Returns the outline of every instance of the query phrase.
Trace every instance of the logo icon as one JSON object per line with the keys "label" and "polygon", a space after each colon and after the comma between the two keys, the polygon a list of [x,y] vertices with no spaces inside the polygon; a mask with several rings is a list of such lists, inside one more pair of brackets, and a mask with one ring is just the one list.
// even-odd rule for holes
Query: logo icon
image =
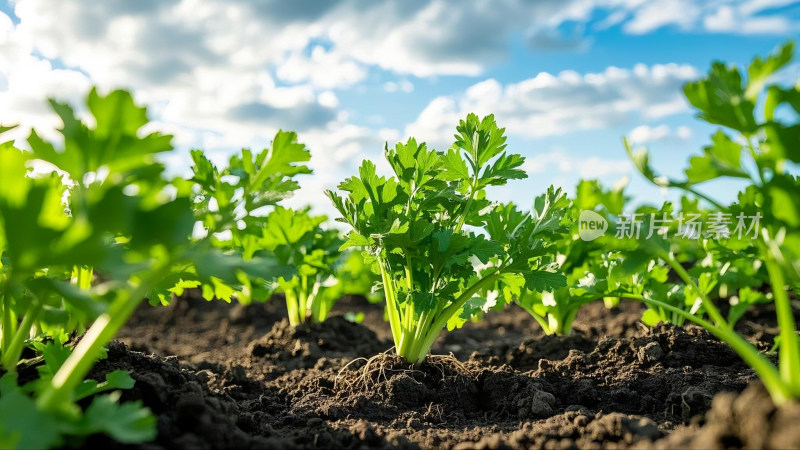
{"label": "logo icon", "polygon": [[606,219],[596,212],[589,210],[582,210],[579,217],[579,235],[582,240],[587,241],[591,241],[603,235],[608,228],[608,223]]}

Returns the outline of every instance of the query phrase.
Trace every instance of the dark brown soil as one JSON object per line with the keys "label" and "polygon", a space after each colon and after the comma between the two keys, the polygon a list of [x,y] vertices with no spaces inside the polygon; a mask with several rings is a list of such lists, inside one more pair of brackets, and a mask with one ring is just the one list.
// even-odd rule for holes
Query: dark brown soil
{"label": "dark brown soil", "polygon": [[[187,296],[164,308],[144,305],[109,349],[109,356],[95,368],[95,376],[119,368],[129,369],[138,383],[124,398],[142,400],[159,416],[159,439],[147,448],[443,448],[678,448],[800,448],[800,405],[776,408],[750,371],[729,348],[698,327],[658,326],[650,330],[639,323],[641,305],[627,302],[611,311],[598,302],[580,310],[572,336],[544,336],[534,319],[516,306],[488,314],[484,320],[440,336],[427,363],[412,367],[392,354],[388,323],[382,322],[382,305],[370,305],[358,297],[345,298],[336,305],[334,316],[323,324],[289,327],[281,300],[245,306]],[[758,314],[744,317],[740,329],[765,350],[778,330]],[[345,312],[364,311],[366,320],[359,325],[343,319]],[[114,446],[99,437],[89,444]]]}

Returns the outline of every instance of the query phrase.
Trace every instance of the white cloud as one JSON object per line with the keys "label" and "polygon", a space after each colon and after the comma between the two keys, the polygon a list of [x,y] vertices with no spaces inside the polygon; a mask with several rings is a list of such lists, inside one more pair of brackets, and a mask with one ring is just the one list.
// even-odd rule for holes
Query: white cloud
{"label": "white cloud", "polygon": [[316,46],[312,51],[310,57],[305,57],[299,52],[295,52],[284,62],[280,65],[277,71],[277,76],[282,80],[294,83],[307,82],[317,87],[325,88],[348,87],[366,78],[366,70],[359,64],[346,58],[341,52],[327,51],[321,46]]}
{"label": "white cloud", "polygon": [[625,31],[635,34],[643,34],[668,25],[676,25],[683,29],[689,29],[697,20],[701,16],[701,11],[696,2],[692,0],[654,0],[646,3],[636,10],[631,20],[624,25]]}
{"label": "white cloud", "polygon": [[656,119],[688,110],[679,88],[687,81],[697,76],[696,70],[690,66],[668,64],[650,66],[638,65],[632,70],[610,67],[603,72],[581,75],[571,71],[565,71],[555,75],[544,72],[521,82],[504,85],[493,79],[483,81],[454,96],[443,96],[432,100],[415,121],[406,127],[406,134],[417,136],[439,146],[448,146],[453,125],[470,112],[482,115],[494,113],[499,123],[511,133],[532,138],[564,134],[577,131],[608,128],[640,122],[642,117]]}
{"label": "white cloud", "polygon": [[633,129],[628,133],[628,137],[632,143],[639,144],[643,144],[666,141],[686,141],[692,137],[692,133],[691,129],[685,126],[680,126],[673,129],[666,125],[662,124],[654,127],[643,125],[637,127]]}
{"label": "white cloud", "polygon": [[[633,34],[645,34],[665,26],[675,26],[684,31],[703,31],[717,33],[746,34],[784,34],[800,31],[800,23],[778,13],[769,13],[771,9],[779,8],[797,2],[790,0],[722,0],[705,2],[690,0],[654,0],[647,2],[641,2],[635,6],[629,5],[610,14],[605,20],[612,24],[623,23],[623,30]],[[630,13],[630,19],[626,22],[622,13]]]}
{"label": "white cloud", "polygon": [[542,174],[573,174],[581,178],[594,179],[611,175],[626,174],[630,172],[632,167],[630,162],[626,159],[615,159],[601,158],[596,156],[586,157],[570,154],[561,148],[545,153],[540,153],[526,159],[522,167],[529,175]]}
{"label": "white cloud", "polygon": [[335,108],[339,106],[339,100],[335,93],[331,91],[325,91],[320,93],[317,99],[320,105],[331,108]]}
{"label": "white cloud", "polygon": [[740,5],[739,8],[741,12],[748,15],[758,13],[762,11],[774,8],[778,8],[794,4],[798,1],[796,0],[749,0]]}
{"label": "white cloud", "polygon": [[18,124],[18,128],[4,135],[3,140],[16,140],[18,144],[24,147],[22,140],[26,137],[33,126],[47,137],[53,139],[59,138],[54,131],[60,122],[47,103],[46,99],[54,97],[61,101],[79,103],[88,92],[91,84],[89,78],[80,71],[54,68],[50,61],[33,56],[30,44],[20,36],[9,17],[0,12],[0,123],[5,125]]}
{"label": "white cloud", "polygon": [[733,32],[747,34],[776,34],[791,33],[793,26],[792,22],[786,17],[777,16],[755,17],[746,14],[753,8],[745,8],[746,5],[736,8],[726,5],[720,7],[711,15],[705,17],[703,23],[706,30],[714,32]]}
{"label": "white cloud", "polygon": [[602,31],[608,29],[621,23],[628,17],[630,11],[624,10],[619,10],[609,14],[603,19],[595,24],[593,27],[594,30]]}
{"label": "white cloud", "polygon": [[[232,73],[273,73],[278,79],[292,83],[306,83],[321,89],[347,87],[365,79],[370,65],[397,73],[424,77],[436,75],[480,75],[487,66],[508,59],[512,36],[524,34],[532,47],[583,48],[590,42],[583,36],[587,24],[594,20],[599,29],[620,24],[627,33],[642,34],[668,25],[691,31],[701,31],[707,21],[707,30],[737,33],[784,33],[788,28],[797,30],[797,24],[777,14],[769,14],[769,9],[789,3],[785,0],[769,0],[697,2],[690,0],[541,0],[534,2],[515,0],[474,2],[467,6],[455,0],[415,1],[402,3],[330,0],[306,4],[276,1],[248,2],[241,0],[143,0],[136,2],[112,0],[88,4],[77,0],[60,0],[56,6],[50,0],[17,0],[15,13],[21,20],[20,30],[46,58],[61,58],[68,66],[81,68],[96,82],[106,86],[129,85],[137,88],[163,86],[170,91],[197,80],[196,68],[206,67],[225,68]],[[563,26],[574,31],[563,37]],[[740,29],[730,25],[740,22],[747,25]],[[732,11],[737,22],[726,19]]]}
{"label": "white cloud", "polygon": [[398,82],[391,81],[384,83],[383,87],[384,91],[391,93],[397,92],[410,93],[414,91],[414,84],[407,80],[402,80]]}
{"label": "white cloud", "polygon": [[691,138],[693,133],[692,132],[690,128],[686,126],[680,126],[676,128],[675,133],[676,137],[677,137],[682,140],[687,140]]}

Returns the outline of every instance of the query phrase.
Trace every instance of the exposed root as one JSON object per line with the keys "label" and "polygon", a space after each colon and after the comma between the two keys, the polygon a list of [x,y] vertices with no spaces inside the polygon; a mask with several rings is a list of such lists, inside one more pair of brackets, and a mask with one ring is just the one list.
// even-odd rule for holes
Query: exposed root
{"label": "exposed root", "polygon": [[[448,355],[429,355],[422,364],[411,364],[401,357],[394,353],[394,347],[368,359],[364,358],[356,358],[344,366],[338,373],[335,379],[334,388],[338,390],[343,388],[348,391],[373,391],[376,386],[389,381],[394,375],[404,374],[416,379],[418,377],[424,378],[430,375],[431,369],[436,370],[440,376],[439,382],[445,382],[448,378],[456,378],[460,375],[475,379],[474,374],[462,363],[456,359],[452,353]],[[364,362],[363,366],[357,369],[354,377],[348,369],[352,364]]]}
{"label": "exposed root", "polygon": [[470,369],[460,361],[451,353],[447,355],[429,355],[427,358],[425,363],[440,370],[443,380],[447,379],[445,368],[454,368],[459,373],[467,375],[471,378],[476,378]]}

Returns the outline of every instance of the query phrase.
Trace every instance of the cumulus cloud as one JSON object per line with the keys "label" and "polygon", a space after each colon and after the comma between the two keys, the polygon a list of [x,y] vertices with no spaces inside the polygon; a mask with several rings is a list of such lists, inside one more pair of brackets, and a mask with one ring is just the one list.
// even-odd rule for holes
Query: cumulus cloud
{"label": "cumulus cloud", "polygon": [[666,125],[662,124],[657,126],[652,127],[647,125],[642,125],[633,129],[628,133],[628,137],[631,142],[637,144],[644,144],[656,142],[673,141],[686,141],[692,137],[692,132],[690,128],[685,126],[679,126],[673,129]]}
{"label": "cumulus cloud", "polygon": [[646,3],[637,9],[633,15],[632,19],[624,25],[625,31],[635,34],[640,34],[649,32],[667,25],[674,25],[684,29],[690,29],[692,25],[696,23],[701,14],[701,9],[696,1],[690,0],[655,0]]}
{"label": "cumulus cloud", "polygon": [[42,130],[44,135],[50,138],[57,138],[54,130],[60,123],[58,118],[51,111],[45,99],[56,98],[62,101],[75,102],[83,99],[88,92],[91,83],[88,77],[80,71],[56,68],[48,60],[33,56],[31,44],[20,37],[11,20],[8,16],[0,12],[0,123],[5,125],[18,124],[18,128],[3,136],[3,140],[15,140],[19,142],[26,137],[32,127]]}
{"label": "cumulus cloud", "polygon": [[[425,77],[435,75],[480,75],[488,65],[508,59],[512,36],[522,33],[531,48],[580,49],[590,44],[583,34],[587,24],[594,22],[598,28],[621,25],[627,33],[642,34],[669,25],[692,31],[721,31],[733,33],[781,33],[798,28],[796,23],[770,10],[788,4],[788,0],[766,0],[703,2],[688,0],[535,0],[476,1],[467,7],[455,0],[392,2],[321,0],[299,3],[277,1],[253,2],[241,0],[177,0],[128,2],[120,0],[87,3],[76,0],[17,0],[15,12],[22,22],[20,28],[46,58],[59,58],[71,67],[79,67],[100,83],[160,86],[169,83],[175,87],[193,80],[197,66],[228,67],[230,71],[270,72],[289,83],[306,83],[325,89],[350,86],[365,78],[369,65],[396,73]],[[573,31],[563,36],[564,29]]]}
{"label": "cumulus cloud", "polygon": [[304,57],[301,52],[295,52],[284,62],[280,65],[277,71],[277,76],[282,80],[294,83],[308,82],[313,85],[322,88],[348,87],[366,78],[366,70],[359,64],[351,60],[347,60],[340,52],[326,51],[323,46],[318,45],[313,48],[309,57]]}
{"label": "cumulus cloud", "polygon": [[[54,94],[71,101],[82,97],[90,83],[107,88],[133,88],[138,100],[151,105],[160,119],[188,132],[195,129],[219,133],[257,134],[245,127],[257,125],[263,128],[322,129],[342,118],[337,99],[331,90],[347,88],[365,81],[374,67],[400,75],[382,86],[388,92],[411,92],[415,87],[403,76],[478,75],[490,65],[508,58],[512,35],[523,33],[530,48],[581,49],[591,44],[584,34],[587,22],[596,21],[599,27],[620,26],[629,33],[644,33],[670,24],[684,29],[750,33],[788,31],[797,25],[771,11],[788,3],[784,0],[721,1],[708,4],[683,0],[645,2],[641,0],[563,0],[479,2],[467,7],[453,0],[427,2],[317,1],[312,5],[278,1],[168,0],[82,2],[75,0],[15,0],[15,13],[21,21],[15,28],[5,15],[0,26],[4,40],[1,82],[4,110],[44,118],[46,107],[31,95]],[[509,126],[525,135],[559,134],[570,128],[587,129],[623,122],[637,107],[648,117],[661,117],[681,111],[685,106],[679,98],[652,98],[647,89],[664,93],[677,76],[672,65],[641,69],[652,73],[609,69],[605,73],[582,76],[568,72],[555,75],[543,74],[525,82],[500,87],[493,80],[474,86],[450,109],[436,110],[454,99],[434,100],[420,117],[440,112],[451,115],[465,109],[491,110],[510,117]],[[635,106],[654,99],[646,109]],[[556,107],[551,112],[541,109],[552,104]],[[50,61],[64,63],[56,68]],[[501,96],[494,102],[489,95]],[[667,79],[659,81],[661,71]]]}
{"label": "cumulus cloud", "polygon": [[493,79],[486,80],[469,87],[465,92],[450,96],[442,96],[431,101],[414,122],[406,127],[406,134],[418,136],[438,145],[447,145],[452,133],[451,126],[470,112],[482,115],[494,113],[497,119],[511,133],[532,138],[564,134],[571,132],[622,126],[634,122],[641,122],[641,118],[656,119],[688,110],[679,89],[686,81],[697,77],[697,71],[691,66],[669,64],[652,66],[638,65],[631,70],[611,67],[602,72],[582,75],[569,70],[555,75],[543,72],[532,78],[515,83],[504,85]]}
{"label": "cumulus cloud", "polygon": [[547,51],[582,51],[588,49],[592,42],[591,38],[583,37],[581,32],[565,36],[556,29],[545,29],[543,30],[529,30],[525,38],[525,42],[528,47],[538,50]]}
{"label": "cumulus cloud", "polygon": [[548,174],[574,174],[581,178],[594,179],[610,175],[625,174],[629,173],[632,167],[630,162],[626,159],[610,159],[593,156],[587,158],[568,153],[562,149],[557,149],[552,151],[535,155],[526,159],[522,169],[531,175],[547,173]]}
{"label": "cumulus cloud", "polygon": [[732,32],[748,34],[779,34],[790,33],[795,27],[790,19],[785,17],[777,16],[770,16],[762,17],[749,15],[744,7],[736,8],[725,5],[720,7],[712,14],[705,17],[703,23],[706,30],[716,32]]}
{"label": "cumulus cloud", "polygon": [[[635,1],[636,6],[621,9],[611,15],[621,22],[625,31],[632,34],[640,34],[647,33],[666,26],[674,26],[686,31],[700,31],[737,34],[783,34],[800,31],[800,23],[773,10],[796,2],[789,0],[726,0],[710,2],[700,2],[692,0],[653,0],[647,2]],[[627,10],[631,18],[625,21],[622,11]]]}

